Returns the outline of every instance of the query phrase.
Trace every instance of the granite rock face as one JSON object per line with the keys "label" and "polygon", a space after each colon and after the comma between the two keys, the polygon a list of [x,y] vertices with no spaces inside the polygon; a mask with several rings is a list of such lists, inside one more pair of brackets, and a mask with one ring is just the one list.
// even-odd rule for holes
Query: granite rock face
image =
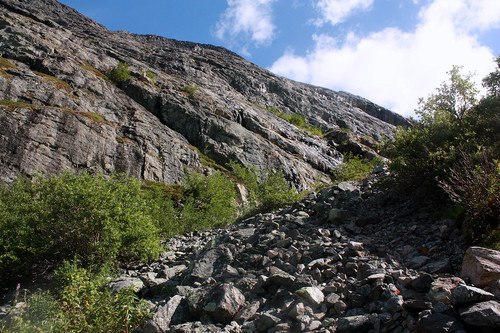
{"label": "granite rock face", "polygon": [[[262,169],[282,169],[287,179],[298,188],[306,188],[315,181],[326,180],[330,170],[340,163],[343,154],[349,151],[374,157],[374,140],[391,135],[394,125],[408,126],[407,120],[360,97],[295,82],[275,75],[222,48],[173,40],[151,35],[143,36],[122,31],[113,32],[54,0],[0,0],[0,143],[0,176],[9,182],[19,173],[32,174],[37,171],[46,174],[57,173],[64,169],[89,169],[96,172],[123,172],[143,179],[173,183],[182,180],[185,167],[200,171],[200,151],[222,166],[233,160]],[[302,115],[310,125],[319,127],[327,134],[323,139],[294,126],[275,114],[272,109],[288,114]],[[104,73],[117,66],[120,61],[130,64],[131,78],[115,85],[108,81]],[[197,88],[195,92],[189,92],[188,86]]]}

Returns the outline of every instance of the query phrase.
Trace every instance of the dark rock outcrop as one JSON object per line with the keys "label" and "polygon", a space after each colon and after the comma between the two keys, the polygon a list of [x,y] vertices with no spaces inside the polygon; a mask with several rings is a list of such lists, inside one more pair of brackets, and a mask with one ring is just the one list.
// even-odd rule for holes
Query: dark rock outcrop
{"label": "dark rock outcrop", "polygon": [[[0,0],[0,111],[0,176],[9,182],[19,173],[32,174],[37,171],[47,174],[57,173],[64,169],[90,169],[97,172],[123,172],[143,179],[166,182],[180,182],[185,167],[200,170],[199,150],[223,166],[232,160],[259,168],[282,169],[287,179],[297,187],[304,188],[316,181],[326,180],[329,172],[341,161],[343,153],[349,151],[374,157],[373,143],[386,136],[391,136],[394,125],[405,125],[407,120],[362,98],[296,82],[275,75],[220,47],[173,40],[151,35],[137,35],[122,31],[113,32],[54,0]],[[309,124],[321,128],[327,135],[324,139],[296,127],[270,111],[273,108],[283,113],[303,115]],[[115,67],[120,61],[130,64],[131,78],[114,86],[103,74]],[[197,87],[196,93],[186,92],[186,86]]]}

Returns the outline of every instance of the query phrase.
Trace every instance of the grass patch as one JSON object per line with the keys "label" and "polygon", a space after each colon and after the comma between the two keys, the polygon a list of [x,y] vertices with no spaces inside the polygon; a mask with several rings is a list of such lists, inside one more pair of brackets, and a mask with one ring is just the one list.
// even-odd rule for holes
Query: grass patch
{"label": "grass patch", "polygon": [[69,84],[62,80],[55,77],[51,75],[35,71],[34,72],[35,74],[44,78],[48,81],[52,82],[57,88],[67,90],[65,91],[70,92],[73,90],[72,89]]}
{"label": "grass patch", "polygon": [[39,107],[39,106],[32,104],[22,102],[18,102],[9,100],[0,100],[0,106],[2,106],[12,111],[18,108],[27,108],[32,110],[35,108]]}
{"label": "grass patch", "polygon": [[362,179],[367,177],[372,172],[374,167],[384,164],[382,160],[378,158],[374,158],[370,160],[356,155],[349,153],[344,156],[344,162],[332,171],[332,175],[334,183],[339,183],[345,181],[358,181]]}
{"label": "grass patch", "polygon": [[149,78],[154,86],[156,83],[156,76],[151,70],[147,70],[145,74],[147,78]]}
{"label": "grass patch", "polygon": [[[324,133],[322,131],[319,127],[313,126],[307,123],[306,119],[303,115],[293,114],[288,114],[281,112],[276,108],[264,108],[269,112],[270,112],[292,124],[299,128],[304,130],[309,133],[320,137],[324,137]],[[256,106],[263,108],[257,105]]]}
{"label": "grass patch", "polygon": [[198,91],[198,87],[195,85],[190,84],[190,85],[185,86],[181,89],[185,94],[186,92],[187,96],[192,96]]}
{"label": "grass patch", "polygon": [[19,67],[18,66],[13,64],[7,59],[0,56],[0,68],[11,69],[19,69]]}
{"label": "grass patch", "polygon": [[92,112],[79,112],[79,114],[83,115],[88,118],[94,122],[106,124],[112,126],[113,126],[113,124],[107,121],[100,115],[96,113]]}
{"label": "grass patch", "polygon": [[0,56],[0,75],[7,79],[9,79],[13,76],[11,75],[4,70],[8,69],[19,69],[19,67],[13,64],[5,58],[4,58]]}
{"label": "grass patch", "polygon": [[106,81],[110,82],[109,78],[104,74],[95,68],[87,62],[85,60],[81,60],[83,61],[83,65],[80,65],[81,68],[85,70],[89,71],[95,74],[96,76],[106,80]]}
{"label": "grass patch", "polygon": [[129,143],[133,143],[135,142],[130,139],[125,137],[116,136],[116,138],[115,138],[117,142],[117,143],[122,144]]}

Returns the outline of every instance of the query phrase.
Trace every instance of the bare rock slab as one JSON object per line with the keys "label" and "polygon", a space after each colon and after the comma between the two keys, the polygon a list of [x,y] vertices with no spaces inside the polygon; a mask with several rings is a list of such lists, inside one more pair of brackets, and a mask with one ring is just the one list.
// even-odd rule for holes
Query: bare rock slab
{"label": "bare rock slab", "polygon": [[183,297],[179,295],[175,295],[163,306],[155,313],[152,319],[147,322],[143,329],[145,333],[157,333],[166,332],[169,328],[172,318],[180,304],[183,299]]}
{"label": "bare rock slab", "polygon": [[421,319],[418,324],[417,331],[419,333],[438,333],[455,332],[459,330],[463,329],[463,325],[455,318],[444,314],[439,313],[435,313]]}
{"label": "bare rock slab", "polygon": [[485,291],[479,288],[463,285],[459,285],[452,290],[452,300],[454,305],[461,305],[491,300],[495,298],[493,294]]}
{"label": "bare rock slab", "polygon": [[461,275],[469,277],[472,283],[480,288],[490,286],[497,282],[500,278],[500,251],[492,250],[480,247],[470,247],[466,252],[462,264]]}
{"label": "bare rock slab", "polygon": [[493,300],[489,301],[478,303],[459,309],[460,315],[463,321],[469,325],[476,327],[489,328],[494,328],[500,330],[500,304],[497,302]]}

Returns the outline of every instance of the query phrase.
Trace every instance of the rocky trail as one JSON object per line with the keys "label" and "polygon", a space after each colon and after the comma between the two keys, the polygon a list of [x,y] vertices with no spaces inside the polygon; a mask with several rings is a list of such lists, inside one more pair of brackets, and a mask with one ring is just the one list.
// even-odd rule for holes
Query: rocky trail
{"label": "rocky trail", "polygon": [[[292,207],[270,213],[257,215],[223,229],[207,230],[166,240],[169,250],[154,264],[124,269],[121,276],[110,284],[113,290],[133,286],[138,294],[150,301],[155,315],[139,332],[415,332],[497,332],[500,327],[500,311],[498,282],[494,287],[490,276],[486,285],[476,266],[476,256],[485,255],[480,248],[469,249],[469,277],[460,277],[460,268],[466,248],[457,225],[451,220],[436,220],[416,203],[411,204],[412,197],[391,196],[373,188],[374,179],[356,183],[346,182],[310,195]],[[472,286],[471,279],[476,283],[491,292]]]}
{"label": "rocky trail", "polygon": [[[0,0],[0,180],[10,183],[19,175],[56,175],[67,169],[102,174],[122,173],[142,180],[170,184],[181,184],[186,170],[204,172],[235,162],[262,170],[282,170],[288,182],[301,191],[320,183],[329,183],[330,173],[349,153],[366,157],[377,157],[377,141],[392,136],[395,126],[409,126],[408,120],[359,96],[295,82],[276,75],[223,48],[122,31],[114,32],[54,0]],[[387,173],[379,167],[375,176],[358,183],[345,182],[309,195],[294,206],[270,213],[259,214],[222,229],[202,231],[164,241],[170,250],[154,263],[122,268],[119,277],[109,284],[114,291],[132,286],[139,297],[149,300],[154,317],[137,332],[500,332],[500,253],[476,247],[466,249],[458,223],[449,219],[436,219],[411,195],[378,189],[375,182]],[[121,62],[129,65],[129,79],[112,83],[108,76]],[[285,116],[294,116],[324,134],[319,136],[289,122]],[[11,309],[12,294],[1,302],[0,317],[6,316]]]}

